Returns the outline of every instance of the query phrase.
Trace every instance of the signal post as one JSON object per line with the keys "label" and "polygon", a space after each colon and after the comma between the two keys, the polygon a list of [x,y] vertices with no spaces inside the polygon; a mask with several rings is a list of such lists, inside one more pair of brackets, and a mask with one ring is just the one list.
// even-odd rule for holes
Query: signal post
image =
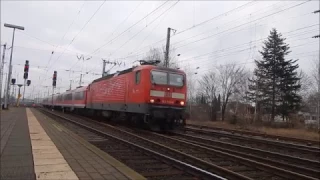
{"label": "signal post", "polygon": [[29,62],[30,61],[26,60],[24,70],[24,77],[23,75],[24,80],[24,84],[23,97],[23,101],[24,103],[25,95],[25,88],[26,82],[28,78],[29,66]]}
{"label": "signal post", "polygon": [[54,89],[56,86],[57,75],[57,71],[54,71],[53,78],[52,91],[52,109],[53,111],[54,104],[53,103]]}

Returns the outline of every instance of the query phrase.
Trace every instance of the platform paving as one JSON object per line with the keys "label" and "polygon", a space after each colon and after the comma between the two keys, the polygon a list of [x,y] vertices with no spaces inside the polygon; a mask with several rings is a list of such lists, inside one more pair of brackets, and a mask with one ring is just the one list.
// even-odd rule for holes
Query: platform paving
{"label": "platform paving", "polygon": [[34,170],[33,161],[33,156],[32,152],[31,143],[27,121],[26,110],[25,108],[11,108],[8,110],[3,110],[1,113],[1,159],[0,157],[1,165],[1,179],[8,180],[35,180],[36,178]]}
{"label": "platform paving", "polygon": [[2,111],[1,116],[1,180],[39,180],[46,179],[59,180],[57,179],[87,180],[91,179],[122,180],[132,179],[137,180],[145,180],[145,178],[109,155],[91,144],[69,130],[57,122],[49,118],[33,108],[10,108],[10,110]]}
{"label": "platform paving", "polygon": [[131,169],[104,152],[94,146],[66,128],[62,125],[48,117],[36,110],[31,110],[40,123],[43,128],[54,143],[63,156],[77,176],[81,180],[97,180],[101,179],[112,180],[126,180],[128,179],[145,180],[145,178]]}

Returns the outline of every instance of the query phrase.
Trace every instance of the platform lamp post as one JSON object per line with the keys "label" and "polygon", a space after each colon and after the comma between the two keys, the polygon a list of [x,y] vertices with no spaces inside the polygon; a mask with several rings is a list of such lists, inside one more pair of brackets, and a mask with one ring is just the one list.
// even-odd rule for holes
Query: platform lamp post
{"label": "platform lamp post", "polygon": [[24,30],[24,27],[10,24],[4,23],[4,27],[11,28],[13,28],[13,35],[12,39],[11,52],[10,57],[9,66],[8,81],[6,87],[7,85],[7,90],[5,95],[4,108],[4,109],[8,109],[8,100],[10,93],[10,82],[12,71],[12,67],[11,69],[12,63],[12,59],[14,43],[14,39],[15,31],[16,29],[23,30]]}

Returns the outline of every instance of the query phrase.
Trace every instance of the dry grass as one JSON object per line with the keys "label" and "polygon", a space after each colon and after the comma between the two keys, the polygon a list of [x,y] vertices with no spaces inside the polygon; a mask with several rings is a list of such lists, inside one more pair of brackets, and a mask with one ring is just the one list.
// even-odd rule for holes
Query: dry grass
{"label": "dry grass", "polygon": [[279,128],[260,127],[256,127],[252,125],[248,125],[244,126],[230,124],[226,122],[220,122],[222,121],[217,122],[207,121],[195,121],[187,120],[187,124],[203,125],[206,126],[213,127],[217,127],[227,129],[247,130],[257,132],[273,135],[289,137],[292,137],[302,139],[311,140],[315,140],[319,141],[320,137],[319,133],[305,129],[299,129]]}

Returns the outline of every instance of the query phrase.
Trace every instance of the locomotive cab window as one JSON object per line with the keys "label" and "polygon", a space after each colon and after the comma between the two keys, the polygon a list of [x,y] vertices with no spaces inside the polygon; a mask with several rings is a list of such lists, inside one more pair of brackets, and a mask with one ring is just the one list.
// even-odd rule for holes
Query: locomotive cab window
{"label": "locomotive cab window", "polygon": [[138,84],[140,83],[141,77],[141,71],[137,71],[135,74],[135,83]]}
{"label": "locomotive cab window", "polygon": [[155,71],[151,71],[151,79],[153,84],[156,84],[167,85],[168,80],[167,75],[167,73],[165,72]]}
{"label": "locomotive cab window", "polygon": [[183,81],[184,83],[183,76],[184,75],[179,74],[169,74],[169,85],[176,86],[183,86]]}

